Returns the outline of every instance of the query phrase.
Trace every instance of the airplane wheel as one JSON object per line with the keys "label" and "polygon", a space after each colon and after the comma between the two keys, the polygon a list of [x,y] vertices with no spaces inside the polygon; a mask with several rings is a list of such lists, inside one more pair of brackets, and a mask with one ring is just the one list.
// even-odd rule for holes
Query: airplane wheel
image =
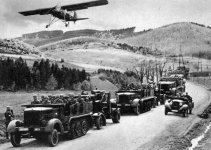
{"label": "airplane wheel", "polygon": [[48,26],[50,25],[46,25],[46,28],[50,27]]}

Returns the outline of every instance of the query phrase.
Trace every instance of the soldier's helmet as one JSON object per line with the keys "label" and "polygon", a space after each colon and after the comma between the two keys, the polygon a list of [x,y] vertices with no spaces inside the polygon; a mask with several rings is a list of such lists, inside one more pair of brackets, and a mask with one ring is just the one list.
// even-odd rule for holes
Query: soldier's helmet
{"label": "soldier's helmet", "polygon": [[45,96],[43,94],[41,97],[41,100],[44,100]]}
{"label": "soldier's helmet", "polygon": [[33,97],[34,101],[38,100],[38,96],[37,95],[33,95]]}
{"label": "soldier's helmet", "polygon": [[12,109],[12,107],[11,106],[7,106],[6,109],[8,111]]}
{"label": "soldier's helmet", "polygon": [[60,94],[59,97],[62,98],[64,97],[64,94]]}
{"label": "soldier's helmet", "polygon": [[75,94],[73,93],[68,93],[68,96],[71,98],[75,96]]}

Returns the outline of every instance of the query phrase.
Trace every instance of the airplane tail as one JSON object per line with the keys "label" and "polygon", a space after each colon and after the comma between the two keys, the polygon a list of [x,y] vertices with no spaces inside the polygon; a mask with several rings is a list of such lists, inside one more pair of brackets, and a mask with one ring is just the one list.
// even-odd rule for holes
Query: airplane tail
{"label": "airplane tail", "polygon": [[81,20],[86,20],[90,18],[77,18],[75,19],[76,21]]}
{"label": "airplane tail", "polygon": [[78,21],[82,20],[86,20],[90,18],[76,18],[69,20],[74,22],[74,24]]}
{"label": "airplane tail", "polygon": [[73,18],[70,20],[73,21],[75,23],[77,22],[75,21],[90,19],[88,18],[78,18],[77,15],[76,11],[74,11]]}

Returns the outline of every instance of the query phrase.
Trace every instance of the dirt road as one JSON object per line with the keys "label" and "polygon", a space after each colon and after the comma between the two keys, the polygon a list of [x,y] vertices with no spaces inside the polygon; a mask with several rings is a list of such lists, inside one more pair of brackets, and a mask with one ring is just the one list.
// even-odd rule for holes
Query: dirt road
{"label": "dirt road", "polygon": [[[82,150],[127,150],[146,149],[146,147],[142,149],[142,145],[146,145],[146,143],[151,143],[161,136],[166,134],[171,126],[177,124],[180,129],[176,128],[171,129],[171,132],[178,132],[178,134],[185,132],[188,128],[197,118],[196,114],[202,110],[208,102],[208,95],[205,89],[191,83],[187,83],[187,90],[194,100],[196,107],[193,111],[193,115],[184,118],[179,115],[174,115],[170,114],[166,116],[164,114],[164,106],[159,106],[149,112],[142,114],[138,116],[132,115],[123,115],[120,124],[112,124],[111,120],[108,120],[108,125],[101,130],[94,129],[88,132],[86,136],[76,139],[68,141],[61,141],[58,146],[52,148],[45,144],[32,139],[22,141],[22,147],[16,149],[16,150],[23,149],[28,149],[26,150],[34,149],[38,150],[47,149],[59,149],[65,150],[67,149]],[[13,147],[10,143],[0,145],[0,150],[10,149]]]}

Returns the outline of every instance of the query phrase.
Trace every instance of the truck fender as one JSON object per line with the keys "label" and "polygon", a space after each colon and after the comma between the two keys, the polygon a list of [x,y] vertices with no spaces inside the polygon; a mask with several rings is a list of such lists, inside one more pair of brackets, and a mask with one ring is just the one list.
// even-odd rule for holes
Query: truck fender
{"label": "truck fender", "polygon": [[115,114],[118,113],[116,114],[120,113],[120,108],[112,108],[111,112],[113,113],[111,114]]}
{"label": "truck fender", "polygon": [[186,104],[184,104],[179,110],[179,111],[188,109],[188,105]]}
{"label": "truck fender", "polygon": [[19,122],[17,121],[21,122],[23,121],[17,120],[12,120],[9,124],[7,128],[8,133],[12,133],[16,132],[16,122]]}
{"label": "truck fender", "polygon": [[131,106],[135,107],[139,105],[139,103],[140,99],[134,99],[132,102]]}
{"label": "truck fender", "polygon": [[166,101],[165,104],[165,108],[169,108],[167,109],[171,110],[171,106],[170,102]]}
{"label": "truck fender", "polygon": [[100,112],[99,113],[95,113],[91,116],[93,116],[93,120],[94,119],[101,116],[103,120],[103,124],[105,127],[106,123],[106,118],[104,114]]}
{"label": "truck fender", "polygon": [[62,123],[59,119],[55,118],[50,120],[49,120],[45,129],[46,132],[51,132],[56,128],[58,132],[60,132],[62,135],[64,133],[64,129]]}

